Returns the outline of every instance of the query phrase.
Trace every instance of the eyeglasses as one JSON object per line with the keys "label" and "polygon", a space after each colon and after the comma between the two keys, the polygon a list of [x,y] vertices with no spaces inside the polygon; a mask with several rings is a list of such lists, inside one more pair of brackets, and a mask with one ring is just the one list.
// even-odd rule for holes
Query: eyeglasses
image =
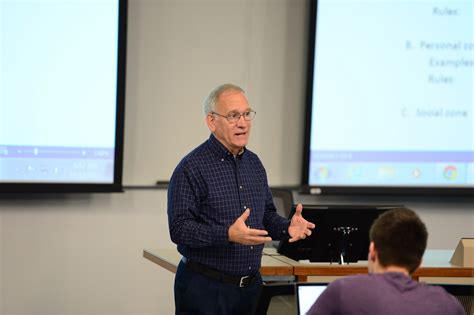
{"label": "eyeglasses", "polygon": [[226,118],[229,123],[234,123],[240,120],[241,116],[242,117],[247,121],[250,121],[255,118],[256,112],[252,110],[250,110],[243,113],[235,112],[231,112],[226,115],[222,115],[218,113],[214,112],[211,112],[211,114]]}

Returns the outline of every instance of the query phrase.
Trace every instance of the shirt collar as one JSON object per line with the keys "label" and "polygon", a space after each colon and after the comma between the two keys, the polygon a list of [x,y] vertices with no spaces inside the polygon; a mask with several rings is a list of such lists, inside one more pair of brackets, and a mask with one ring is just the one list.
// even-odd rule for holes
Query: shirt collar
{"label": "shirt collar", "polygon": [[[232,153],[211,133],[211,134],[208,141],[210,150],[216,155],[220,158],[232,158],[234,157]],[[247,149],[244,147],[241,151],[237,156],[241,158]]]}

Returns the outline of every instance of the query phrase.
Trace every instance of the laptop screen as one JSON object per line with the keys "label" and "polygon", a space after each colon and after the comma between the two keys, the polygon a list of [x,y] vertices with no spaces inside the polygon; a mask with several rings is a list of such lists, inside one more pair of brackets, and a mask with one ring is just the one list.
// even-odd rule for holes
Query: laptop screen
{"label": "laptop screen", "polygon": [[319,296],[327,287],[328,283],[296,283],[296,299],[298,311],[298,315],[302,315],[306,314]]}

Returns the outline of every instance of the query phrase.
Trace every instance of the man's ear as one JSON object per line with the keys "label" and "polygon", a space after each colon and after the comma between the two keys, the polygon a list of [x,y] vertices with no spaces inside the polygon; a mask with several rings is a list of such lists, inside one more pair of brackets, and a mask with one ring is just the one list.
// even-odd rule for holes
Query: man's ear
{"label": "man's ear", "polygon": [[374,242],[372,241],[371,240],[369,247],[369,252],[368,259],[372,261],[375,261],[376,259],[377,253]]}
{"label": "man's ear", "polygon": [[209,113],[206,117],[206,122],[211,132],[215,132],[216,128],[215,123],[215,119],[214,115],[210,114]]}

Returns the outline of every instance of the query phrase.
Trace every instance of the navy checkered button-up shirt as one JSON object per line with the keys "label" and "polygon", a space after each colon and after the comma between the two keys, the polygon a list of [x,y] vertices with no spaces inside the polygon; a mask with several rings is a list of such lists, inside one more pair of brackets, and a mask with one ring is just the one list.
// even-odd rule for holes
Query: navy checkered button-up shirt
{"label": "navy checkered button-up shirt", "polygon": [[212,268],[231,275],[241,276],[253,274],[260,268],[263,245],[242,245],[229,242],[228,235],[228,229],[243,212],[247,208],[251,209],[250,216],[245,223],[252,228],[266,229],[274,240],[287,237],[289,221],[277,214],[268,184],[265,170],[257,155],[247,149],[235,158],[212,134],[209,139],[191,152],[178,164],[171,178],[168,193],[168,214],[169,228],[172,241],[178,245],[178,251],[187,258]]}

